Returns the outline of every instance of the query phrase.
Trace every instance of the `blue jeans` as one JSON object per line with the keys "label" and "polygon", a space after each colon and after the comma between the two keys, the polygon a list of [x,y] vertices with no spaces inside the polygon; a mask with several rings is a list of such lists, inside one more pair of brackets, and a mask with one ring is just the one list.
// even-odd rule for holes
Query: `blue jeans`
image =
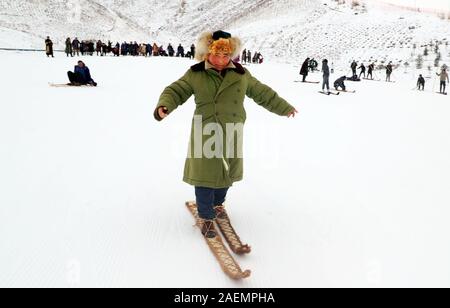
{"label": "blue jeans", "polygon": [[221,205],[224,203],[229,188],[215,189],[211,188],[199,187],[195,187],[196,201],[198,209],[199,217],[202,219],[211,220],[216,218],[216,215],[214,207]]}

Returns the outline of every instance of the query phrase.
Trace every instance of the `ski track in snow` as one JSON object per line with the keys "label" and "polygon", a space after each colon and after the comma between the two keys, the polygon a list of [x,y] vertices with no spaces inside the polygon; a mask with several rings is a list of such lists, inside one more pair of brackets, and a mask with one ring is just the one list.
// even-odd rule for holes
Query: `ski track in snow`
{"label": "ski track in snow", "polygon": [[[92,287],[131,286],[160,287],[188,287],[445,286],[450,286],[450,248],[447,244],[449,205],[450,144],[448,140],[450,103],[448,97],[432,94],[438,85],[435,78],[428,80],[426,93],[413,92],[416,72],[395,71],[397,83],[369,82],[346,84],[357,93],[329,97],[317,93],[321,85],[294,83],[299,73],[290,65],[269,63],[247,66],[256,77],[270,85],[300,110],[299,117],[290,120],[272,115],[251,101],[245,101],[248,117],[245,134],[245,179],[231,190],[227,204],[236,229],[244,241],[254,247],[251,255],[237,258],[242,268],[253,270],[251,278],[241,282],[231,281],[225,276],[197,230],[183,202],[194,199],[193,189],[181,181],[194,104],[192,99],[160,124],[153,120],[153,110],[163,88],[181,76],[194,62],[185,59],[84,57],[99,88],[50,88],[47,82],[63,82],[78,58],[46,58],[43,53],[0,52],[0,65],[10,73],[0,76],[4,98],[0,105],[0,184],[3,189],[0,198],[0,286]],[[309,80],[320,80],[320,73],[310,75]]]}

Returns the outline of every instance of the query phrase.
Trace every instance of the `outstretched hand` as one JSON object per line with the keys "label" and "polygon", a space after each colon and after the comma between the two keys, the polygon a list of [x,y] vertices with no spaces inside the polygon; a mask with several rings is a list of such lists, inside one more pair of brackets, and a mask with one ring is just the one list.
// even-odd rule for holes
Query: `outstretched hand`
{"label": "outstretched hand", "polygon": [[158,110],[158,114],[161,119],[163,119],[168,116],[168,109],[165,107],[159,107]]}
{"label": "outstretched hand", "polygon": [[289,118],[293,117],[294,119],[295,117],[298,112],[295,108],[294,110],[290,112],[287,116]]}

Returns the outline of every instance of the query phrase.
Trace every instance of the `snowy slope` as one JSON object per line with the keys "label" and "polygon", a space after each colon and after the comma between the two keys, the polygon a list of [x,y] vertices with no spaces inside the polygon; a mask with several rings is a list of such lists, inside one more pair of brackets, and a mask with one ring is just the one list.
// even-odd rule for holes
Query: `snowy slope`
{"label": "snowy slope", "polygon": [[[245,180],[232,189],[227,203],[237,230],[253,247],[252,255],[238,259],[242,266],[253,270],[253,277],[238,284],[225,277],[203,241],[183,203],[194,198],[193,189],[181,181],[193,108],[192,99],[161,124],[153,120],[153,109],[163,88],[181,75],[193,62],[184,59],[91,57],[84,59],[101,87],[93,89],[49,88],[47,82],[65,82],[65,72],[73,67],[74,60],[61,57],[47,59],[40,54],[0,52],[0,66],[11,73],[0,76],[3,91],[0,106],[0,272],[0,287],[23,286],[101,287],[108,286],[180,287],[310,287],[450,286],[449,205],[450,178],[449,98],[432,94],[434,82],[430,80],[424,93],[410,91],[414,83],[406,78],[395,84],[372,82],[348,84],[358,93],[329,97],[318,94],[319,86],[294,83],[298,73],[288,65],[270,64],[249,67],[256,77],[269,84],[300,110],[299,118],[290,120],[272,115],[249,100],[246,104],[248,115],[245,140]],[[318,81],[319,74],[309,77]]]}
{"label": "snowy slope", "polygon": [[356,9],[351,9],[349,4],[339,5],[333,0],[266,0],[250,1],[234,0],[230,1],[208,0],[131,1],[115,0],[82,0],[62,1],[58,0],[24,1],[5,0],[0,3],[0,47],[27,47],[42,48],[43,37],[50,34],[59,49],[63,49],[66,37],[74,37],[120,41],[157,42],[164,45],[181,43],[188,45],[195,41],[200,32],[212,29],[226,29],[242,37],[246,48],[261,51],[266,59],[287,63],[298,63],[308,56],[321,59],[325,57],[339,66],[346,66],[353,58],[367,61],[372,60],[401,62],[410,58],[414,44],[421,46],[435,40],[450,40],[450,32],[449,21],[439,19],[436,15],[420,13],[379,4],[383,1],[370,1]]}
{"label": "snowy slope", "polygon": [[424,11],[432,11],[437,12],[450,13],[450,2],[446,0],[390,0],[368,0],[371,1],[375,1],[385,3],[402,7],[407,8]]}

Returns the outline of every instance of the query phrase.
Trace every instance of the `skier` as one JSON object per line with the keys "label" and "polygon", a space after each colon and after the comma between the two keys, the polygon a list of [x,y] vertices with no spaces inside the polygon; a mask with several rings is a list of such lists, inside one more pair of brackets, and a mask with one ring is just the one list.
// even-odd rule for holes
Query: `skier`
{"label": "skier", "polygon": [[392,62],[390,62],[386,67],[386,80],[387,82],[391,82],[391,77],[393,70]]}
{"label": "skier", "polygon": [[91,77],[89,68],[85,65],[83,61],[78,61],[78,65],[74,67],[74,72],[69,71],[67,74],[70,82],[70,85],[76,86],[87,85],[97,86],[97,84]]}
{"label": "skier", "polygon": [[67,38],[65,43],[66,45],[65,52],[67,56],[68,58],[70,54],[71,57],[73,57],[73,52],[71,39],[69,38]]}
{"label": "skier", "polygon": [[351,64],[352,76],[354,76],[352,77],[357,76],[357,68],[358,66],[356,61],[354,59],[353,62]]}
{"label": "skier", "polygon": [[359,68],[361,70],[360,73],[359,77],[360,79],[363,74],[364,78],[366,78],[366,68],[364,64],[362,62]]}
{"label": "skier", "polygon": [[312,73],[313,72],[316,70],[317,70],[318,65],[317,61],[313,58],[314,59],[311,59],[309,63],[309,67]]}
{"label": "skier", "polygon": [[346,79],[347,81],[347,77],[345,76],[343,76],[341,77],[334,82],[334,87],[336,90],[340,90],[338,89],[339,87],[343,90],[341,91],[346,91],[345,82]]}
{"label": "skier", "polygon": [[47,57],[51,57],[50,56],[54,58],[53,49],[53,43],[49,36],[48,35],[46,41],[45,39],[46,53]]}
{"label": "skier", "polygon": [[330,91],[329,80],[330,74],[330,70],[328,64],[328,60],[326,59],[324,59],[322,63],[323,81],[322,91],[325,92],[325,87],[327,87],[327,92],[329,95]]}
{"label": "skier", "polygon": [[423,76],[422,75],[421,73],[420,75],[417,82],[417,89],[420,91],[424,91],[425,84],[425,80]]}
{"label": "skier", "polygon": [[245,62],[250,63],[251,63],[252,55],[251,51],[249,49],[247,52],[247,61]]}
{"label": "skier", "polygon": [[446,83],[449,83],[449,76],[447,72],[445,67],[443,67],[440,74],[439,73],[435,73],[440,77],[440,93],[442,94],[446,94]]}
{"label": "skier", "polygon": [[308,57],[304,62],[302,66],[300,71],[300,75],[304,76],[303,77],[302,82],[306,82],[306,78],[308,75],[309,67],[309,63],[310,59]]}
{"label": "skier", "polygon": [[371,63],[368,67],[368,71],[367,78],[368,80],[370,75],[370,79],[373,80],[373,73],[375,66],[373,62],[372,65]]}
{"label": "skier", "polygon": [[[257,104],[280,116],[295,117],[297,110],[270,88],[260,82],[246,69],[239,64],[231,61],[240,53],[241,41],[227,32],[219,31],[212,33],[205,33],[200,36],[197,46],[196,60],[203,61],[191,67],[180,79],[169,86],[164,90],[153,115],[157,121],[163,120],[193,95],[195,95],[196,109],[192,129],[190,152],[185,164],[184,181],[189,184],[195,186],[195,190],[199,219],[199,226],[203,235],[210,240],[217,238],[214,222],[217,216],[224,213],[223,204],[230,186],[243,179],[243,160],[240,152],[234,155],[236,149],[241,149],[242,143],[241,133],[237,131],[238,139],[229,135],[229,130],[224,130],[226,126],[241,125],[245,123],[246,117],[243,103],[246,95],[255,100]],[[211,145],[211,140],[206,136],[198,138],[198,132],[202,133],[208,127],[223,131],[223,137],[218,138],[218,144]],[[207,150],[208,144],[210,149],[215,148],[215,154],[202,153]],[[250,247],[243,247],[242,253],[250,253]],[[220,142],[226,140],[224,145]]]}

